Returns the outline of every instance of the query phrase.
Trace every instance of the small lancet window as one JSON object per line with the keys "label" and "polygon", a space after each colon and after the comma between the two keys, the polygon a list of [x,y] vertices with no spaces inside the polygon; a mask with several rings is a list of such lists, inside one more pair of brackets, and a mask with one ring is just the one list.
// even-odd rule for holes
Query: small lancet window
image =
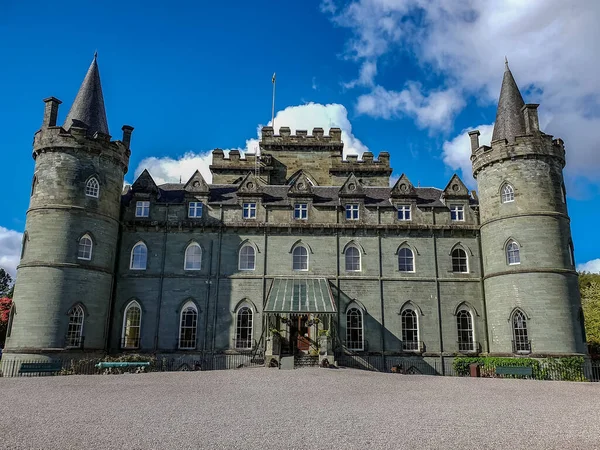
{"label": "small lancet window", "polygon": [[506,253],[507,263],[510,265],[515,265],[520,264],[520,251],[518,243],[512,240],[507,243],[506,249]]}
{"label": "small lancet window", "polygon": [[90,236],[86,234],[80,238],[78,246],[78,259],[85,260],[91,260],[92,254],[93,242]]}
{"label": "small lancet window", "polygon": [[501,202],[504,203],[509,203],[514,201],[514,190],[510,184],[506,184],[502,187],[501,192]]}
{"label": "small lancet window", "polygon": [[37,186],[38,180],[37,181],[37,176],[34,175],[32,182],[31,191],[31,196],[33,196],[35,192]]}
{"label": "small lancet window", "polygon": [[94,176],[87,181],[85,191],[86,196],[97,198],[99,197],[99,183],[98,181]]}
{"label": "small lancet window", "polygon": [[195,349],[196,347],[197,323],[198,313],[195,303],[191,302],[186,303],[182,309],[180,317],[180,326],[179,349]]}
{"label": "small lancet window", "polygon": [[345,252],[345,261],[346,271],[353,272],[357,272],[361,271],[361,257],[359,249],[353,246],[349,246]]}

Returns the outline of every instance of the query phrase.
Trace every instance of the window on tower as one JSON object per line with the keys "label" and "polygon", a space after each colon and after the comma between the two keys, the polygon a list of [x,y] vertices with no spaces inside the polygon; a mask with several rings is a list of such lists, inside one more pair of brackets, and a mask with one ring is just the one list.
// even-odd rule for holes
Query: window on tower
{"label": "window on tower", "polygon": [[98,181],[94,176],[87,181],[85,191],[86,196],[97,198],[99,197],[99,183]]}
{"label": "window on tower", "polygon": [[512,186],[508,184],[506,184],[502,187],[501,192],[501,202],[504,203],[509,203],[514,201],[514,190]]}
{"label": "window on tower", "polygon": [[91,260],[92,254],[93,241],[90,236],[86,234],[80,238],[78,248],[78,259],[85,260]]}

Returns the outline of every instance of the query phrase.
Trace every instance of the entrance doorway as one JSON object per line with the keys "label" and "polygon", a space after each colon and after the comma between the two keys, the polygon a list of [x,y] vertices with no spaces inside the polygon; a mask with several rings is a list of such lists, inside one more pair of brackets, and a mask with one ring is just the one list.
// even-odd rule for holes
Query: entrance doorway
{"label": "entrance doorway", "polygon": [[310,328],[307,324],[308,320],[308,315],[297,316],[297,330],[296,347],[298,351],[304,353],[309,351],[310,345]]}

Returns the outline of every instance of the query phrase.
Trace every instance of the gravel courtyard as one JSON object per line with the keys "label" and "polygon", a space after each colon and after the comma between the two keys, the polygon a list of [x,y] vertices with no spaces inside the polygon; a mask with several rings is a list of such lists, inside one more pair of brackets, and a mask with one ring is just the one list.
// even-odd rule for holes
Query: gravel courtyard
{"label": "gravel courtyard", "polygon": [[159,373],[133,375],[44,377],[38,378],[0,378],[2,417],[0,421],[0,449],[191,449],[206,448],[229,449],[257,449],[480,448],[600,448],[600,384],[517,380],[477,379],[372,373],[349,369],[302,369],[290,371],[257,368],[207,372]]}

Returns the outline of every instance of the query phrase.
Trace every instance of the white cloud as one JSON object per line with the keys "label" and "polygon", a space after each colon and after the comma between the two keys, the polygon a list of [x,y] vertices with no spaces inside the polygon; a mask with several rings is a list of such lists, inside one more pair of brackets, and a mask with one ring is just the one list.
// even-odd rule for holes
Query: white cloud
{"label": "white cloud", "polygon": [[8,272],[14,279],[16,276],[16,268],[19,262],[21,249],[22,237],[22,233],[12,230],[0,226],[0,266]]}
{"label": "white cloud", "polygon": [[577,271],[583,272],[600,273],[600,258],[596,259],[588,261],[588,262],[577,265]]}
{"label": "white cloud", "polygon": [[471,153],[470,137],[468,135],[468,131],[475,130],[480,130],[479,145],[490,145],[493,128],[493,124],[489,125],[481,125],[468,129],[464,129],[455,137],[451,140],[443,143],[443,159],[444,163],[453,169],[461,171],[461,178],[470,188],[476,188],[476,183],[472,175],[472,167],[470,159]]}
{"label": "white cloud", "polygon": [[[600,185],[600,135],[589,131],[600,128],[600,84],[597,80],[600,64],[596,47],[600,39],[600,28],[596,23],[600,13],[600,2],[593,0],[566,2],[562,0],[499,0],[495,1],[473,0],[466,2],[438,0],[355,0],[335,8],[326,8],[335,25],[351,29],[352,37],[347,41],[346,56],[361,66],[366,61],[377,61],[392,54],[414,55],[425,73],[432,72],[444,76],[446,85],[465,98],[475,97],[480,102],[489,104],[496,101],[500,89],[504,56],[508,56],[512,71],[523,92],[526,101],[540,103],[540,118],[546,132],[564,138],[567,149],[566,177]],[[377,102],[365,98],[362,108],[371,106]]]}
{"label": "white cloud", "polygon": [[[314,127],[322,127],[326,135],[331,127],[339,127],[342,131],[342,139],[344,143],[344,155],[353,154],[360,155],[369,149],[362,142],[353,135],[351,126],[346,108],[340,104],[326,104],[309,103],[303,105],[287,107],[275,115],[275,131],[278,132],[280,126],[287,126],[294,132],[299,129],[306,130],[311,134]],[[189,152],[179,158],[175,159],[168,157],[152,157],[143,159],[134,172],[136,179],[144,169],[148,170],[157,184],[170,183],[186,182],[197,169],[209,183],[213,180],[209,168],[212,161],[211,149],[210,151]],[[244,152],[255,153],[258,146],[259,138],[250,138],[243,149],[238,149]],[[257,126],[257,136],[260,137],[262,125]],[[270,121],[267,125],[272,125]]]}

